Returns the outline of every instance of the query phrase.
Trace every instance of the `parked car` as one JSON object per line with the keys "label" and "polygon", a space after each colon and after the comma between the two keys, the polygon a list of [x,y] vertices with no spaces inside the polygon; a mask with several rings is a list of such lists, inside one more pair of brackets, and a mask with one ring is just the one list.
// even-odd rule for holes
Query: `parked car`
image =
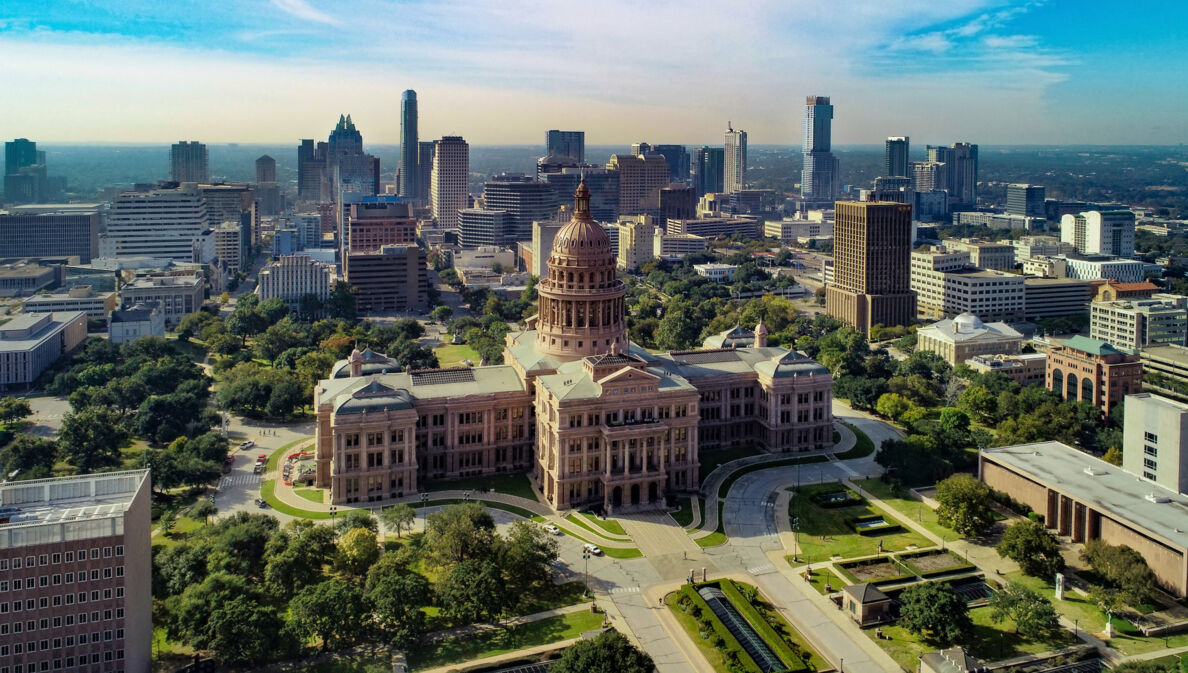
{"label": "parked car", "polygon": [[583,545],[585,549],[589,550],[590,553],[595,556],[601,556],[603,552],[599,547],[590,543],[587,543]]}
{"label": "parked car", "polygon": [[556,535],[561,535],[562,531],[556,525],[550,524],[544,526],[545,530],[551,534]]}
{"label": "parked car", "polygon": [[267,455],[265,454],[259,454],[256,460],[257,463],[261,463],[262,464],[267,462]]}
{"label": "parked car", "polygon": [[251,448],[255,445],[253,440],[246,440],[239,445],[239,450],[246,450]]}
{"label": "parked car", "polygon": [[259,509],[267,509],[268,505],[266,501],[262,498],[256,498],[255,503]]}

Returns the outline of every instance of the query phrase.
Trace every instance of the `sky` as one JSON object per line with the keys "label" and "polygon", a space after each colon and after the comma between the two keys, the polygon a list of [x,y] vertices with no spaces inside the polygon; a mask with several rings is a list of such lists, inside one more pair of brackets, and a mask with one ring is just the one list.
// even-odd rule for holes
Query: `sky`
{"label": "sky", "polygon": [[542,144],[547,128],[586,130],[588,144],[671,143],[720,145],[728,121],[747,131],[751,144],[800,144],[805,95],[830,95],[835,108],[834,144],[880,143],[887,136],[909,135],[916,146],[959,141],[989,144],[1176,144],[1188,142],[1188,2],[1145,0],[1127,6],[1099,0],[592,0],[2,0],[0,12],[0,135],[47,142],[292,142],[305,137],[325,138],[341,113],[350,113],[368,144],[399,143],[400,92],[414,88],[420,101],[420,139],[459,133],[473,144]]}

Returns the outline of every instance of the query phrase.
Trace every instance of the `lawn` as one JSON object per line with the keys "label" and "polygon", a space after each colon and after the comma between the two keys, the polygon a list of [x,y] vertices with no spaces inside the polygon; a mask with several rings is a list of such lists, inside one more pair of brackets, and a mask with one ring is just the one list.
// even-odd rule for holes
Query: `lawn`
{"label": "lawn", "polygon": [[726,447],[700,451],[698,456],[700,463],[699,474],[701,482],[719,465],[742,458],[758,455],[765,453],[756,445],[750,444],[744,446]]}
{"label": "lawn", "polygon": [[[624,541],[630,541],[625,532],[616,534],[612,532],[611,527],[599,525],[600,521],[591,521],[589,515],[571,514],[566,517],[566,521],[585,530],[599,537],[610,539],[617,537],[622,537]],[[611,521],[605,523],[611,523],[622,532],[622,526],[617,522]]]}
{"label": "lawn", "polygon": [[[681,498],[678,502],[680,509],[675,512],[671,512],[670,515],[679,526],[686,527],[692,524],[694,519],[694,510],[692,504],[692,498]],[[699,505],[704,508],[704,501],[698,496]]]}
{"label": "lawn", "polygon": [[583,512],[579,515],[611,534],[626,537],[627,533],[621,524],[617,521],[613,519],[602,519],[592,514]]}
{"label": "lawn", "polygon": [[828,458],[821,455],[802,457],[792,457],[757,463],[739,468],[726,477],[721,484],[718,491],[718,499],[725,499],[733,483],[746,474],[764,469],[803,464],[827,462]]}
{"label": "lawn", "polygon": [[[819,567],[814,569],[811,577],[807,579],[808,583],[819,593],[823,595],[827,594],[826,588],[826,584],[829,584],[833,592],[838,591],[847,584],[832,571],[826,567]],[[785,559],[793,566],[800,565],[792,562],[792,557],[789,556]]]}
{"label": "lawn", "polygon": [[529,477],[523,473],[515,473],[505,473],[447,481],[433,481],[428,484],[428,491],[456,490],[482,492],[487,490],[523,498],[533,501],[537,501]]}
{"label": "lawn", "polygon": [[890,507],[903,516],[915,521],[935,535],[948,540],[962,539],[955,531],[940,524],[935,511],[921,501],[916,499],[905,489],[895,487],[884,482],[877,478],[869,478],[853,482],[858,486],[883,501]]}
{"label": "lawn", "polygon": [[464,344],[454,345],[447,344],[440,346],[433,351],[438,358],[439,366],[443,368],[458,366],[462,366],[462,360],[469,360],[476,365],[481,361],[481,357],[469,346]]}
{"label": "lawn", "polygon": [[875,449],[873,442],[866,434],[855,426],[849,423],[842,423],[853,432],[856,438],[856,443],[854,447],[847,451],[840,454],[836,454],[835,457],[840,460],[859,458],[871,455]]}
{"label": "lawn", "polygon": [[313,519],[331,519],[330,512],[324,512],[300,509],[291,506],[279,500],[275,495],[276,479],[265,480],[261,485],[261,496],[271,508],[281,513],[300,518]]}
{"label": "lawn", "polygon": [[587,611],[580,611],[515,626],[505,629],[496,629],[465,637],[444,639],[424,648],[411,652],[409,663],[413,671],[474,660],[579,637],[582,632],[599,628],[603,621],[603,614]]}
{"label": "lawn", "polygon": [[336,656],[330,661],[321,662],[298,668],[288,669],[289,673],[390,673],[392,669],[391,657],[387,655],[370,655],[360,654]]}
{"label": "lawn", "polygon": [[[485,507],[506,511],[526,519],[533,520],[538,516],[535,513],[525,509],[500,502],[482,500],[478,498],[472,498],[472,501],[478,502]],[[416,502],[410,503],[413,508],[418,509],[424,507],[436,507],[467,502],[465,499],[452,498],[454,499],[435,499],[424,502]]]}
{"label": "lawn", "polygon": [[589,539],[567,527],[559,526],[560,529],[566,534],[585,543],[593,544],[599,547],[605,555],[611,558],[624,559],[641,558],[644,554],[636,547],[623,548],[600,545],[596,539]]}
{"label": "lawn", "polygon": [[718,501],[718,518],[716,531],[707,536],[693,540],[701,547],[714,547],[724,544],[728,539],[724,531],[724,517],[723,513],[724,507],[724,502]]}
{"label": "lawn", "polygon": [[811,497],[814,493],[826,493],[839,490],[838,483],[825,484],[803,486],[796,490],[789,506],[789,516],[798,520],[799,559],[806,562],[820,562],[829,560],[835,555],[844,558],[874,555],[880,552],[879,543],[882,542],[882,552],[902,551],[912,545],[919,548],[931,546],[931,542],[923,536],[903,528],[894,529],[880,535],[875,534],[859,535],[852,527],[851,520],[858,516],[879,515],[894,522],[890,515],[871,505],[863,503],[842,507],[826,508],[818,506]]}
{"label": "lawn", "polygon": [[723,652],[710,644],[709,640],[700,637],[700,625],[691,615],[681,610],[677,603],[680,592],[674,592],[667,595],[664,600],[667,606],[680,624],[689,639],[696,644],[697,648],[716,672],[723,673],[727,671],[727,660]]}
{"label": "lawn", "polygon": [[319,504],[324,504],[324,489],[308,488],[306,489],[295,489],[294,492],[299,496],[303,498]]}
{"label": "lawn", "polygon": [[[1029,639],[1014,633],[1015,625],[1010,619],[996,624],[991,618],[992,609],[984,606],[971,609],[969,613],[975,626],[966,641],[961,643],[972,655],[986,661],[996,661],[1001,659],[1045,652],[1070,646],[1076,642],[1072,634],[1063,630],[1051,641]],[[920,638],[897,625],[882,626],[883,639],[876,638],[874,629],[864,629],[865,633],[907,670],[915,670],[921,654],[938,649],[937,645],[923,643]]]}

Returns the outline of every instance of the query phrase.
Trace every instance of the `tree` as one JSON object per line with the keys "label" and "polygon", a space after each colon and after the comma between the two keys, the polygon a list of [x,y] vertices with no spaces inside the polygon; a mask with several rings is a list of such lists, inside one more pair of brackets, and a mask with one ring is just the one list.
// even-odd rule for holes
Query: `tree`
{"label": "tree", "polygon": [[341,516],[337,517],[334,523],[335,530],[341,534],[357,528],[364,528],[374,533],[378,534],[378,523],[369,510],[361,509],[353,509],[348,511]]}
{"label": "tree", "polygon": [[971,385],[960,394],[957,403],[957,408],[984,423],[992,423],[998,421],[998,397],[983,385]]}
{"label": "tree", "polygon": [[27,434],[20,434],[11,440],[7,446],[0,450],[0,480],[16,472],[15,479],[33,479],[50,477],[53,466],[57,460],[58,446],[54,441]]}
{"label": "tree", "polygon": [[992,617],[995,622],[1001,622],[1007,619],[1013,620],[1016,624],[1015,632],[1032,639],[1048,639],[1060,631],[1059,619],[1051,601],[1042,595],[1023,585],[1015,582],[1010,582],[1001,590],[992,595],[989,602],[992,612]]}
{"label": "tree", "polygon": [[494,521],[490,514],[478,502],[450,505],[428,516],[425,525],[425,546],[439,563],[450,565],[456,564],[466,560],[487,558],[490,554],[496,537]]}
{"label": "tree", "polygon": [[897,393],[885,393],[879,397],[875,407],[878,414],[893,420],[897,420],[914,405]]}
{"label": "tree", "polygon": [[443,613],[460,625],[492,620],[498,617],[513,598],[503,579],[500,569],[491,560],[466,559],[456,564],[441,582],[438,591]]}
{"label": "tree", "polygon": [[433,320],[440,322],[447,322],[453,315],[454,311],[449,305],[441,305],[434,308],[430,314]]}
{"label": "tree", "polygon": [[274,608],[267,604],[254,586],[244,578],[226,574],[215,574],[204,579],[201,583],[191,585],[179,596],[169,601],[170,620],[166,626],[170,637],[188,643],[196,649],[213,649],[223,661],[249,663],[263,661],[271,655],[283,653],[287,649],[284,645],[284,622]]}
{"label": "tree", "polygon": [[396,531],[399,539],[403,530],[407,530],[411,531],[412,526],[415,520],[415,510],[408,503],[398,503],[398,504],[383,508],[380,512],[379,516],[380,520],[386,528]]}
{"label": "tree", "polygon": [[182,544],[168,546],[157,546],[153,548],[152,575],[152,592],[154,596],[161,599],[182,594],[189,587],[202,583],[207,575],[206,556],[209,550],[204,544]]}
{"label": "tree", "polygon": [[359,527],[349,530],[340,539],[337,546],[336,567],[341,570],[352,575],[363,576],[380,555],[380,550],[376,533],[366,528]]}
{"label": "tree", "polygon": [[0,398],[0,422],[9,424],[32,415],[32,409],[28,400],[22,398],[9,396]]}
{"label": "tree", "polygon": [[669,301],[664,315],[660,320],[655,333],[656,342],[659,347],[665,349],[680,349],[694,346],[701,331],[700,325],[695,319],[692,308],[687,302],[679,301]]}
{"label": "tree", "polygon": [[541,526],[525,521],[517,521],[511,527],[501,547],[501,562],[509,588],[514,595],[522,596],[531,594],[537,589],[549,583],[551,566],[558,557],[558,545],[555,539],[548,535]]}
{"label": "tree", "polygon": [[276,531],[268,542],[265,550],[266,566],[264,575],[265,585],[272,594],[278,597],[289,597],[304,587],[316,584],[325,579],[324,567],[335,551],[335,533],[330,527],[301,520],[291,521],[284,529]]}
{"label": "tree", "polygon": [[1006,532],[996,549],[1000,556],[1016,561],[1025,574],[1036,577],[1051,578],[1065,568],[1065,562],[1061,554],[1058,541],[1040,523],[1028,520],[1015,522]]}
{"label": "tree", "polygon": [[1124,601],[1131,605],[1137,605],[1152,600],[1157,591],[1157,581],[1153,572],[1145,560],[1137,551],[1126,545],[1111,545],[1100,540],[1090,540],[1081,552],[1081,557],[1100,577],[1104,585],[1121,594]]}
{"label": "tree", "polygon": [[323,301],[315,294],[311,293],[307,293],[300,298],[298,306],[298,313],[306,320],[311,320],[321,312],[323,308]]}
{"label": "tree", "polygon": [[256,309],[262,316],[268,325],[275,325],[290,313],[287,303],[281,298],[274,297],[264,301],[260,302]]}
{"label": "tree", "polygon": [[90,407],[64,417],[59,435],[59,443],[63,457],[82,473],[90,473],[102,468],[118,466],[121,461],[121,448],[128,438],[128,433],[120,423],[119,415],[110,409],[99,407]]}
{"label": "tree", "polygon": [[341,579],[334,578],[301,589],[290,601],[289,612],[292,626],[300,633],[308,638],[316,638],[321,641],[323,652],[346,647],[354,644],[365,635],[367,625],[365,621],[369,612],[362,592],[351,583]]}
{"label": "tree", "polygon": [[340,281],[335,283],[324,305],[326,312],[330,317],[353,321],[357,316],[356,299],[356,292],[354,286],[348,283]]}
{"label": "tree", "polygon": [[210,518],[216,516],[218,511],[217,507],[211,500],[200,500],[191,507],[189,513],[190,517],[208,522]]}
{"label": "tree", "polygon": [[562,655],[550,669],[550,673],[651,673],[656,665],[650,656],[637,648],[624,636],[612,629],[603,632],[592,640],[583,640],[565,649]]}
{"label": "tree", "polygon": [[426,629],[425,616],[422,608],[432,603],[432,593],[427,580],[419,574],[400,568],[393,563],[374,565],[368,575],[366,597],[374,612],[378,626],[398,648],[408,648],[418,644]]}
{"label": "tree", "polygon": [[989,531],[995,524],[994,510],[991,506],[993,491],[983,482],[968,474],[960,473],[952,476],[938,483],[935,497],[939,504],[937,511],[938,519],[941,524],[951,528],[964,537],[979,536]]}
{"label": "tree", "polygon": [[1121,467],[1123,462],[1123,452],[1116,446],[1111,446],[1106,452],[1103,457],[1104,461],[1113,465]]}
{"label": "tree", "polygon": [[900,625],[913,633],[933,642],[941,644],[951,644],[957,642],[970,632],[973,625],[965,601],[958,596],[949,585],[938,582],[927,582],[911,586],[901,594]]}

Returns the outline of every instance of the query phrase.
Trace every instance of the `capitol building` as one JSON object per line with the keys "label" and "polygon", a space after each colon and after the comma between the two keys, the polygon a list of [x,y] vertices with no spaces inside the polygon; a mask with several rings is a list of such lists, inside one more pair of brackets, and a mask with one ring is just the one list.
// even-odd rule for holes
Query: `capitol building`
{"label": "capitol building", "polygon": [[616,512],[662,507],[667,496],[698,489],[699,449],[754,444],[771,453],[816,451],[833,446],[832,376],[826,368],[796,351],[767,345],[767,331],[762,322],[752,331],[738,327],[708,339],[702,349],[654,354],[627,340],[626,288],[617,271],[609,237],[589,212],[590,196],[584,182],[578,188],[572,220],[556,234],[545,277],[539,284],[539,310],[524,330],[507,335],[503,365],[404,372],[399,362],[370,350],[356,350],[315,387],[317,487],[329,488],[333,504],[376,502],[416,493],[426,482],[506,472],[528,472],[537,491],[556,510],[597,505]]}

